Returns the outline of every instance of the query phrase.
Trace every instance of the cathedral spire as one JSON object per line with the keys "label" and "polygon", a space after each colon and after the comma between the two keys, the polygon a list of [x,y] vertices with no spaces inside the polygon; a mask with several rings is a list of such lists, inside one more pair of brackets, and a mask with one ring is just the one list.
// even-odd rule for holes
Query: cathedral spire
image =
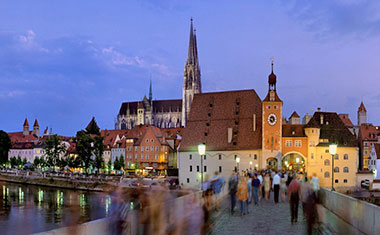
{"label": "cathedral spire", "polygon": [[193,27],[193,20],[191,17],[190,22],[190,35],[189,42],[188,53],[187,64],[198,64],[197,57],[197,49],[195,31]]}
{"label": "cathedral spire", "polygon": [[152,99],[152,81],[150,78],[150,82],[149,93],[149,100],[151,103]]}

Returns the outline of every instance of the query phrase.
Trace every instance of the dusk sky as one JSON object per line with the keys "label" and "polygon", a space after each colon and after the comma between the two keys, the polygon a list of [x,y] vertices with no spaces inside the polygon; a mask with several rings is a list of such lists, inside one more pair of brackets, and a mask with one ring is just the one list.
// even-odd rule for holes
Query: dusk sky
{"label": "dusk sky", "polygon": [[178,99],[182,97],[183,74],[188,45],[190,18],[193,17],[197,33],[199,60],[201,68],[203,92],[245,89],[254,89],[263,100],[268,88],[267,79],[270,69],[270,57],[274,57],[278,94],[284,102],[284,116],[288,117],[295,110],[302,116],[307,112],[311,114],[320,106],[322,110],[349,114],[352,121],[356,124],[356,112],[362,99],[367,109],[369,122],[380,125],[380,65],[380,2],[363,0],[276,1],[146,0],[110,1],[90,0],[40,1],[2,0],[0,6],[0,128],[10,132],[21,131],[26,116],[31,127],[36,117],[42,130],[47,126],[52,127],[54,133],[73,136],[79,130],[84,128],[94,115],[101,129],[113,129],[115,118],[123,101],[137,101],[148,95],[149,79],[153,81],[153,99]]}

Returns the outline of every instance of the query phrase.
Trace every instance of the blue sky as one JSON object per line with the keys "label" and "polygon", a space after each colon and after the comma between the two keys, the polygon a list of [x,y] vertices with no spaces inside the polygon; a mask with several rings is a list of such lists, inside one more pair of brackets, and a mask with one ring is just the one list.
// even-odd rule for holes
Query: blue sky
{"label": "blue sky", "polygon": [[255,89],[262,99],[267,91],[267,77],[270,71],[270,57],[275,57],[275,70],[278,80],[277,90],[284,103],[284,115],[288,117],[295,109],[302,117],[306,112],[313,113],[318,106],[324,110],[350,114],[352,121],[356,123],[356,111],[362,99],[367,107],[369,122],[379,124],[380,106],[379,78],[380,44],[380,3],[365,0],[273,1],[149,0],[107,1],[93,0],[73,1],[5,0],[0,2],[0,129],[20,132],[24,118],[28,117],[30,124],[37,118],[42,129],[47,126],[52,127],[54,132],[64,135],[75,135],[76,131],[84,128],[94,115],[102,129],[113,129],[114,120],[123,101],[139,100],[148,93],[150,76],[153,80],[153,99],[181,98],[183,71],[186,58],[189,34],[189,18],[193,17],[197,32],[198,46],[204,92],[241,89]]}

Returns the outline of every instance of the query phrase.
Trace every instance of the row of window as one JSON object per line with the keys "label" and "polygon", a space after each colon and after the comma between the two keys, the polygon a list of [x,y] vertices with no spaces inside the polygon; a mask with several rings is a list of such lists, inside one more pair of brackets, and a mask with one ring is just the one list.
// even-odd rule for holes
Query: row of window
{"label": "row of window", "polygon": [[[293,140],[286,140],[285,143],[286,147],[292,147],[293,143]],[[300,140],[295,140],[294,143],[295,141],[294,146],[297,147],[301,147],[302,145],[302,141]]]}
{"label": "row of window", "polygon": [[[218,160],[222,160],[222,156],[220,153],[218,156]],[[257,160],[257,154],[254,154],[254,160]],[[189,160],[192,160],[192,154],[189,155]],[[236,160],[238,156],[239,155],[234,155],[234,160]],[[204,157],[204,160],[208,159],[207,158],[205,154],[203,157]]]}
{"label": "row of window", "polygon": [[[271,105],[267,105],[266,109],[267,108],[269,111],[271,109]],[[279,106],[275,105],[272,107],[276,110],[279,108],[277,107]]]}
{"label": "row of window", "polygon": [[[151,152],[155,151],[159,151],[159,146],[141,146],[141,152],[144,152],[145,149],[145,152],[149,152],[150,149]],[[129,152],[133,150],[133,148],[134,147],[130,146],[126,148],[127,152],[128,150]],[[137,152],[139,147],[137,145],[135,148],[135,152]],[[162,149],[162,151],[165,151],[165,146],[163,146]]]}
{"label": "row of window", "polygon": [[[196,172],[200,172],[200,167],[198,164],[196,167]],[[193,167],[191,164],[189,167],[189,171],[192,172],[193,172]],[[207,166],[203,166],[204,170],[203,168],[203,172],[207,172]],[[222,173],[222,166],[219,166],[219,173]]]}

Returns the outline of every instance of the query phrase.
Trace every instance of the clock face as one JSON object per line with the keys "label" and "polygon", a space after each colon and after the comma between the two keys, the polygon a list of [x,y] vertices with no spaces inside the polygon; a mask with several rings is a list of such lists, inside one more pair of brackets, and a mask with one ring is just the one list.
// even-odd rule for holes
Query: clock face
{"label": "clock face", "polygon": [[268,123],[271,125],[275,125],[277,121],[277,118],[275,114],[270,114],[268,117]]}

